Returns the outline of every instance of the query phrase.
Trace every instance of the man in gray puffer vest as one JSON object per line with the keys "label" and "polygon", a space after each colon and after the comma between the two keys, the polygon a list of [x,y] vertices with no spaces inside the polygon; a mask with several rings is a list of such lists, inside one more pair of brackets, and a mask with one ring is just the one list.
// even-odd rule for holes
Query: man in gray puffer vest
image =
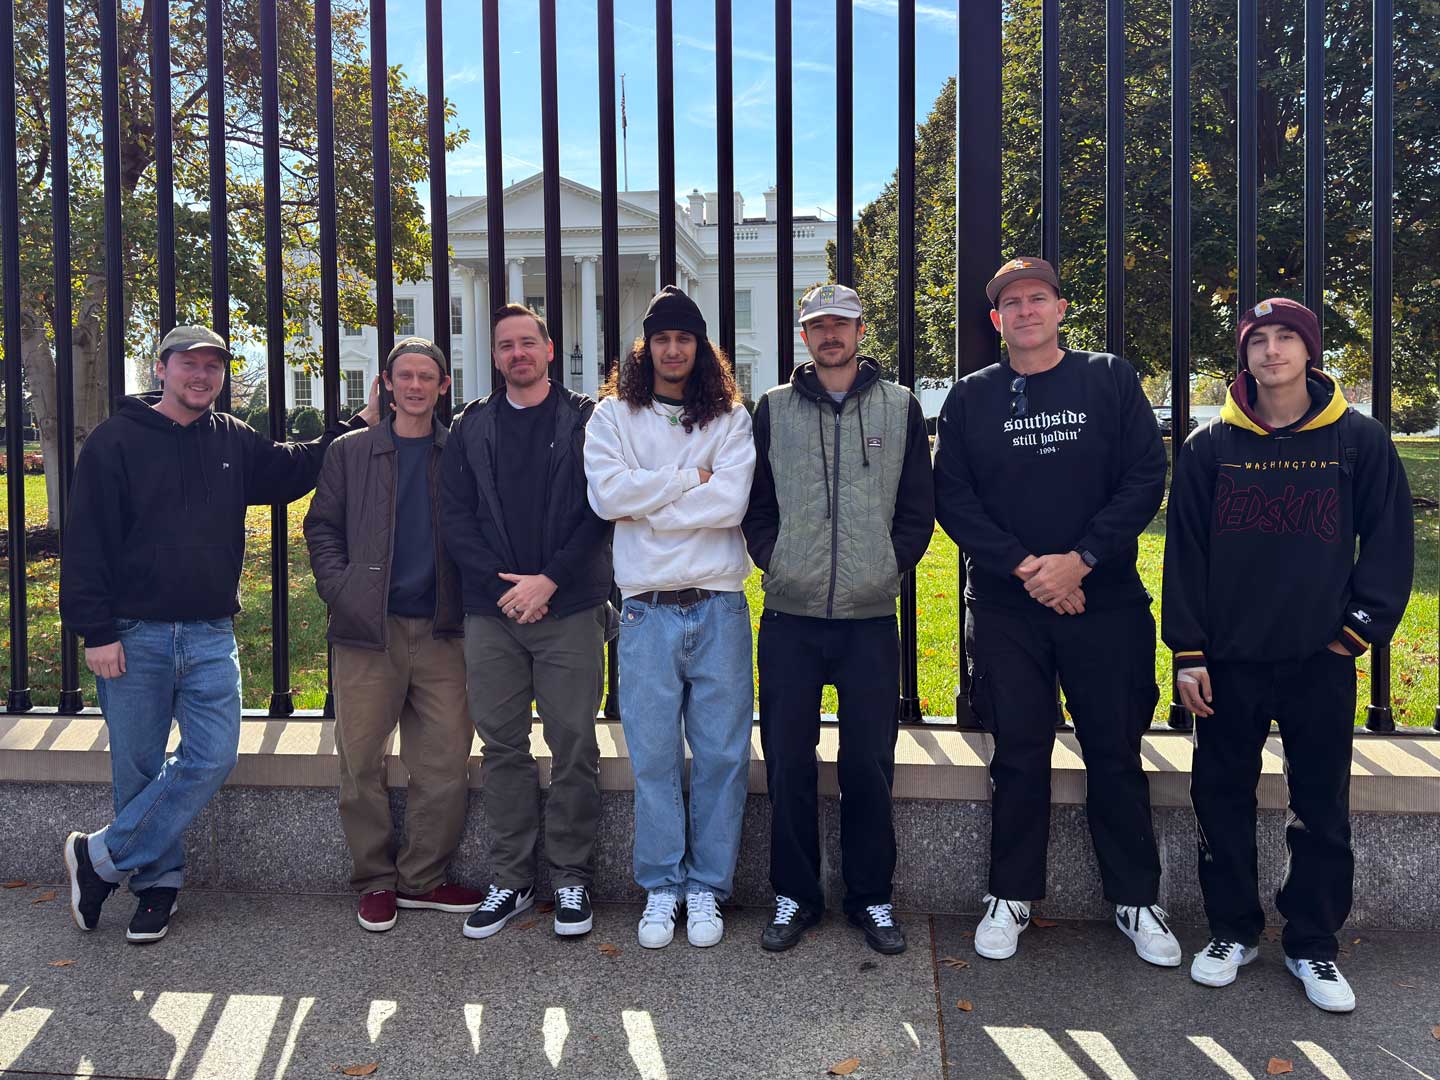
{"label": "man in gray puffer vest", "polygon": [[914,569],[927,548],[934,529],[933,485],[928,440],[921,405],[906,388],[881,379],[877,361],[857,354],[864,327],[859,296],[843,284],[810,289],[801,302],[800,323],[812,361],[795,368],[790,383],[769,390],[753,416],[757,458],[750,503],[743,527],[751,557],[762,570],[765,601],[758,641],[760,724],[772,812],[771,883],[777,895],[775,917],[762,936],[762,947],[773,952],[791,948],[824,914],[817,820],[817,766],[821,691],[831,683],[839,694],[841,841],[845,912],[877,952],[904,951],[905,936],[894,920],[891,902],[895,847],[890,801],[898,723],[899,647],[896,608],[902,574]]}

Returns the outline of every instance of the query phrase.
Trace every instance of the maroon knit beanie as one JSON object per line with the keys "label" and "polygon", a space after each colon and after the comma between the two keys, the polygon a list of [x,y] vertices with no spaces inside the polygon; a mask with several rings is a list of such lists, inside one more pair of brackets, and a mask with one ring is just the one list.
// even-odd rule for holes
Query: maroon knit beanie
{"label": "maroon knit beanie", "polygon": [[1322,358],[1320,325],[1314,313],[1306,306],[1293,300],[1278,297],[1268,299],[1241,313],[1237,330],[1237,347],[1238,371],[1242,374],[1248,370],[1246,348],[1249,336],[1256,327],[1273,324],[1284,324],[1299,334],[1306,345],[1311,368],[1322,368]]}

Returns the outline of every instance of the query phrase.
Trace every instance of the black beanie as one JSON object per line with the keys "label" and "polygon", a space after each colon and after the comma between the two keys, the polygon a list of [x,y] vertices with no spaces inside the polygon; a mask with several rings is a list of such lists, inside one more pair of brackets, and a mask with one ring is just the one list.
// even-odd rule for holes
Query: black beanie
{"label": "black beanie", "polygon": [[702,341],[707,337],[705,320],[699,308],[693,300],[673,285],[666,285],[650,302],[643,321],[643,333],[647,342],[654,334],[668,330],[689,332]]}

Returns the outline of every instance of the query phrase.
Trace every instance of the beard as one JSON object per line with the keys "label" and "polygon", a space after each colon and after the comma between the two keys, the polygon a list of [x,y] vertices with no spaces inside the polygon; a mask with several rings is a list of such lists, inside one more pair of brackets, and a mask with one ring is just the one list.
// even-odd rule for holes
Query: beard
{"label": "beard", "polygon": [[817,349],[813,356],[815,362],[819,367],[836,368],[844,367],[852,362],[858,353],[858,346],[854,349],[846,351],[843,346],[838,351],[834,350]]}

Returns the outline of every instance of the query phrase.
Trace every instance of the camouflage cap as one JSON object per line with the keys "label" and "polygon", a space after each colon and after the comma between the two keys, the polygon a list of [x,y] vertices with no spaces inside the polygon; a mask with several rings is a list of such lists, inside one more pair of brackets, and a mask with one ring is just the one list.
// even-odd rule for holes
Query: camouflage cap
{"label": "camouflage cap", "polygon": [[157,352],[157,358],[164,363],[168,353],[187,351],[200,348],[209,348],[217,350],[228,360],[232,360],[233,356],[221,336],[208,327],[189,325],[175,327],[161,339]]}
{"label": "camouflage cap", "polygon": [[449,362],[443,351],[431,340],[417,336],[408,336],[398,340],[388,355],[383,366],[388,373],[395,359],[402,355],[410,354],[423,355],[431,358],[438,364],[443,375],[448,375],[450,371]]}
{"label": "camouflage cap", "polygon": [[799,321],[802,325],[811,319],[824,315],[832,315],[856,319],[863,319],[861,300],[857,292],[846,285],[832,283],[816,286],[805,293],[799,305]]}

